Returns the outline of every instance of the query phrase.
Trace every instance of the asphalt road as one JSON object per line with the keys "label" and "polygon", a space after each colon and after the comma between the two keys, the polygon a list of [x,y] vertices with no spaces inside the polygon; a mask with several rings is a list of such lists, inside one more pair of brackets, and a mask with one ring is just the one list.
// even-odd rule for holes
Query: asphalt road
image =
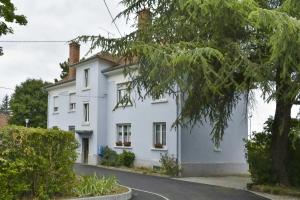
{"label": "asphalt road", "polygon": [[[91,175],[96,173],[99,176],[114,176],[118,178],[121,184],[133,188],[133,193],[134,195],[133,200],[161,200],[165,199],[174,200],[268,200],[266,199],[246,191],[227,188],[196,183],[192,183],[168,178],[144,175],[140,174],[119,171],[101,168],[96,166],[80,165],[75,165],[74,168],[75,172],[82,175]],[[150,192],[162,195],[162,197],[155,195]]]}

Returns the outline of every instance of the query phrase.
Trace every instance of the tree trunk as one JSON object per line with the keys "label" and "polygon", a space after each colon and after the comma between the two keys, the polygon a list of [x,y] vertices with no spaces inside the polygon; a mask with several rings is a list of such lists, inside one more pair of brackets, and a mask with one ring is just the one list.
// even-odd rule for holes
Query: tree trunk
{"label": "tree trunk", "polygon": [[281,185],[285,185],[287,186],[290,184],[286,167],[286,163],[288,154],[288,137],[290,129],[291,123],[291,112],[292,104],[288,103],[283,100],[277,100],[276,105],[276,109],[273,126],[272,127],[272,143],[271,150],[273,165],[274,172],[275,172],[278,178],[278,180]]}

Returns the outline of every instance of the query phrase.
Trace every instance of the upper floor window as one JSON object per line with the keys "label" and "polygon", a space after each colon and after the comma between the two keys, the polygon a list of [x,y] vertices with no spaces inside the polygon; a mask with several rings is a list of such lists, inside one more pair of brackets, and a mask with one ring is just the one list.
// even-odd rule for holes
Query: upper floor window
{"label": "upper floor window", "polygon": [[89,78],[89,69],[85,69],[84,72],[84,86],[85,88],[89,87],[90,82],[88,81],[90,81]]}
{"label": "upper floor window", "polygon": [[59,110],[58,105],[58,96],[54,96],[53,99],[53,110],[54,112],[58,112],[58,108]]}
{"label": "upper floor window", "polygon": [[69,96],[69,109],[70,111],[74,111],[76,108],[76,100],[75,96],[76,98],[76,93],[71,93]]}
{"label": "upper floor window", "polygon": [[166,146],[166,124],[165,122],[161,122],[159,123],[154,123],[153,128],[154,130],[153,141],[154,139],[153,144],[155,148],[164,148],[162,147]]}
{"label": "upper floor window", "polygon": [[117,137],[116,146],[120,146],[131,147],[131,124],[118,124],[117,127]]}
{"label": "upper floor window", "polygon": [[167,102],[166,94],[162,94],[157,97],[153,97],[152,99],[152,103],[162,103]]}
{"label": "upper floor window", "polygon": [[89,107],[89,103],[85,103],[83,104],[84,112],[84,122],[88,123],[89,121],[89,110],[90,112]]}
{"label": "upper floor window", "polygon": [[122,105],[120,106],[125,105],[123,106],[128,105],[132,105],[130,98],[130,93],[128,89],[128,83],[122,83],[117,85],[117,104]]}

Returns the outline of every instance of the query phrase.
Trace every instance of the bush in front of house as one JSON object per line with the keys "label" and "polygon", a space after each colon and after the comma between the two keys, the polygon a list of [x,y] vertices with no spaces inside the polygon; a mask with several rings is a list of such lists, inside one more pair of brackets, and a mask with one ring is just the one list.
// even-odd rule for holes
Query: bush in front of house
{"label": "bush in front of house", "polygon": [[[251,178],[254,184],[268,184],[273,185],[277,183],[278,179],[275,174],[272,167],[271,148],[271,130],[273,119],[269,118],[265,123],[264,130],[258,133],[254,133],[251,139],[246,141],[246,157],[249,165],[249,169],[251,176]],[[291,131],[289,135],[289,140],[288,159],[286,163],[287,168],[290,181],[293,186],[300,186],[300,126],[300,122],[293,118]]]}
{"label": "bush in front of house", "polygon": [[9,199],[20,199],[24,198],[49,199],[55,196],[62,196],[71,192],[76,174],[73,173],[73,165],[77,157],[76,150],[78,146],[73,133],[59,130],[35,128],[27,128],[15,126],[9,126],[0,129],[0,186],[1,190],[0,195],[0,199],[8,200]]}
{"label": "bush in front of house", "polygon": [[121,166],[132,167],[135,159],[135,154],[132,152],[127,151],[123,151],[123,153],[119,154],[115,151],[106,146],[103,151],[103,156],[102,156],[100,164],[106,166]]}
{"label": "bush in front of house", "polygon": [[132,152],[126,151],[122,151],[124,152],[119,155],[119,159],[120,165],[122,165],[128,167],[132,167],[134,163],[135,158],[135,154]]}
{"label": "bush in front of house", "polygon": [[181,169],[179,165],[176,160],[177,159],[173,156],[174,155],[170,156],[166,153],[167,154],[161,154],[160,162],[161,166],[161,171],[165,174],[171,176],[178,176],[181,171]]}
{"label": "bush in front of house", "polygon": [[116,151],[113,150],[106,146],[103,151],[103,155],[101,159],[101,165],[110,166],[118,166],[120,165],[119,160],[119,156]]}
{"label": "bush in front of house", "polygon": [[121,187],[118,183],[117,179],[114,177],[106,177],[98,178],[95,173],[94,176],[90,176],[78,177],[77,183],[73,190],[73,192],[74,196],[79,197],[86,197],[99,196],[116,194],[124,192],[126,192],[126,188]]}

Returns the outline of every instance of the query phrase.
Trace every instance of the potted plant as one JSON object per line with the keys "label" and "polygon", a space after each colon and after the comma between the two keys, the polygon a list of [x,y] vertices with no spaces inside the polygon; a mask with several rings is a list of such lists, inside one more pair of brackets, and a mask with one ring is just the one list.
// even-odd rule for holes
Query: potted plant
{"label": "potted plant", "polygon": [[116,146],[122,146],[123,142],[122,144],[122,141],[118,141],[117,143],[116,141]]}
{"label": "potted plant", "polygon": [[158,143],[154,145],[155,148],[162,149],[163,147],[163,145],[159,143]]}
{"label": "potted plant", "polygon": [[125,142],[124,143],[125,148],[126,147],[130,147],[131,146],[131,142],[127,142],[129,141]]}

